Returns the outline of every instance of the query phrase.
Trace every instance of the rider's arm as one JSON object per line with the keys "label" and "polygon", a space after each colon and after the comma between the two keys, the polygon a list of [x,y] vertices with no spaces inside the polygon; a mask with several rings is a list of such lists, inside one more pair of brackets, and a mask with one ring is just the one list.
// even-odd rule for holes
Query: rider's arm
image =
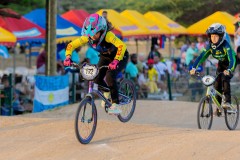
{"label": "rider's arm", "polygon": [[73,51],[77,48],[81,46],[82,46],[88,42],[88,37],[84,36],[80,36],[82,37],[76,39],[68,44],[67,46],[65,55],[67,56],[70,55],[71,56]]}
{"label": "rider's arm", "polygon": [[124,54],[126,50],[126,44],[123,42],[110,31],[108,32],[107,33],[105,39],[106,42],[111,43],[116,47],[118,48],[116,55],[114,59],[118,60],[119,61],[123,59]]}
{"label": "rider's arm", "polygon": [[224,52],[227,53],[228,57],[229,65],[228,69],[231,70],[232,73],[235,69],[236,63],[236,54],[232,48],[231,48],[229,44],[228,43],[224,49]]}
{"label": "rider's arm", "polygon": [[198,56],[194,63],[192,68],[197,68],[198,66],[199,65],[205,61],[209,56],[211,54],[211,50],[210,47],[207,47],[207,49],[203,49],[200,55],[201,56]]}

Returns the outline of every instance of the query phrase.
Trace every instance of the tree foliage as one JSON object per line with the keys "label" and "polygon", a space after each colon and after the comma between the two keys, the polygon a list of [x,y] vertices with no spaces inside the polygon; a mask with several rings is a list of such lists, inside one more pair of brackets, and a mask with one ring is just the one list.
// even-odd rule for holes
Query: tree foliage
{"label": "tree foliage", "polygon": [[38,8],[42,8],[45,7],[45,0],[1,0],[0,3],[0,8],[9,8],[13,10],[22,15],[27,13],[34,9]]}
{"label": "tree foliage", "polygon": [[[240,0],[216,0],[212,1],[206,0],[84,0],[86,1],[80,0],[57,0],[58,4],[58,13],[63,13],[71,9],[84,9],[90,13],[94,13],[100,9],[106,9],[110,8],[115,10],[121,12],[127,9],[136,10],[142,13],[146,13],[148,11],[157,11],[162,13],[166,15],[170,18],[176,21],[185,26],[187,26],[217,11],[226,11],[234,15],[240,11]],[[37,8],[41,8],[45,7],[45,0],[0,0],[0,7],[7,7],[12,9],[16,11],[21,14],[25,14],[30,11]]]}

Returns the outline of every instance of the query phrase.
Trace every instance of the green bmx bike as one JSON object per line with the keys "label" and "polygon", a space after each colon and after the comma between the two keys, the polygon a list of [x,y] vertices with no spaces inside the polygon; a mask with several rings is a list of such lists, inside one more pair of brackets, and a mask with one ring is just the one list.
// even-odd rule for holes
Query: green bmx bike
{"label": "green bmx bike", "polygon": [[[237,98],[235,95],[231,95],[231,107],[225,108],[223,106],[224,101],[225,103],[225,98],[224,93],[222,94],[217,91],[214,87],[213,85],[218,75],[222,74],[224,73],[220,73],[215,77],[209,75],[201,76],[202,82],[207,88],[206,96],[203,97],[200,101],[197,114],[197,118],[198,128],[201,129],[211,129],[212,124],[213,120],[213,105],[215,105],[217,109],[217,116],[220,117],[224,112],[225,122],[229,130],[233,130],[237,127],[239,118],[239,103]],[[216,96],[220,96],[222,99],[222,103],[220,104],[217,99]],[[200,76],[200,74],[196,72],[197,76]]]}

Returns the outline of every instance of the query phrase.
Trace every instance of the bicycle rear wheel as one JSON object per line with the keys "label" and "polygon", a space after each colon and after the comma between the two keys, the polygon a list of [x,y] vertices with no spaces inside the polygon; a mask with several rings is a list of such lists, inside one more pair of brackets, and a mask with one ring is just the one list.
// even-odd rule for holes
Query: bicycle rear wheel
{"label": "bicycle rear wheel", "polygon": [[213,119],[212,102],[211,98],[207,96],[206,96],[201,99],[199,104],[197,116],[199,117],[197,117],[198,127],[200,129],[211,129]]}
{"label": "bicycle rear wheel", "polygon": [[80,143],[84,144],[88,144],[92,139],[95,133],[95,132],[97,125],[97,112],[96,107],[93,102],[92,104],[92,100],[90,97],[86,97],[81,101],[76,113],[75,120],[75,133],[77,138]]}
{"label": "bicycle rear wheel", "polygon": [[225,117],[225,121],[227,126],[229,130],[234,130],[237,126],[239,118],[239,104],[238,100],[236,96],[232,95],[231,98],[231,104],[234,109],[232,110],[230,110],[224,109]]}
{"label": "bicycle rear wheel", "polygon": [[118,119],[122,122],[128,122],[131,118],[132,117],[135,110],[136,104],[136,93],[135,86],[132,81],[127,79],[123,79],[120,83],[119,90],[119,101],[121,106],[122,112],[122,113],[118,115]]}

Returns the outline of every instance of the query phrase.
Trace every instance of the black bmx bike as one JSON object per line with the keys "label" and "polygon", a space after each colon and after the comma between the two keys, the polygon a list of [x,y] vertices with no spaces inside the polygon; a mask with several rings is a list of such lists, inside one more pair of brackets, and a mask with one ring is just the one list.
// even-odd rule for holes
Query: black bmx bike
{"label": "black bmx bike", "polygon": [[[80,143],[84,144],[88,144],[92,139],[95,133],[97,125],[97,108],[95,104],[95,97],[98,97],[105,102],[105,110],[108,114],[108,108],[111,107],[111,99],[105,96],[100,90],[109,91],[109,88],[104,87],[97,84],[93,82],[93,81],[98,74],[100,69],[109,66],[103,66],[98,68],[96,65],[91,65],[86,63],[81,66],[74,63],[68,68],[72,70],[80,69],[80,73],[83,79],[88,81],[88,92],[85,96],[80,103],[76,113],[75,120],[75,133],[77,138]],[[136,105],[136,94],[135,87],[132,81],[123,78],[119,84],[119,105],[122,112],[116,115],[121,122],[128,122],[132,117],[134,113]]]}

